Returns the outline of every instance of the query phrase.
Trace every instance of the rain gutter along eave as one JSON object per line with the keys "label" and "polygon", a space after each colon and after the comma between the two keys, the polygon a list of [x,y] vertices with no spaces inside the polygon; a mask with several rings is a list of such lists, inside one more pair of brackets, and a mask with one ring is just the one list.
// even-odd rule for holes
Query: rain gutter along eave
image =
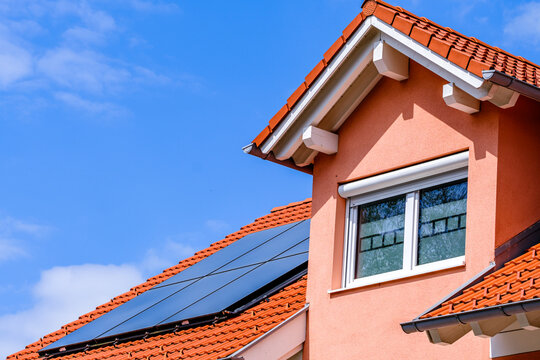
{"label": "rain gutter along eave", "polygon": [[433,329],[476,322],[503,316],[511,316],[519,313],[523,313],[540,310],[540,298],[526,300],[483,308],[454,314],[439,316],[431,318],[420,319],[416,319],[410,322],[401,323],[402,330],[408,334],[415,332],[420,332]]}
{"label": "rain gutter along eave", "polygon": [[509,89],[517,92],[536,101],[540,101],[540,88],[537,87],[531,84],[518,79],[505,73],[495,70],[483,70],[482,73],[484,79],[498,85]]}

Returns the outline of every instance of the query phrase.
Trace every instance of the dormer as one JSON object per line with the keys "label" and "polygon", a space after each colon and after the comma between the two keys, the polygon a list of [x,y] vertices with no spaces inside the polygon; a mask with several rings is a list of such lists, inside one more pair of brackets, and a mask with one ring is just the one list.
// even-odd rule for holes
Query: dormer
{"label": "dormer", "polygon": [[[383,2],[370,0],[364,3],[362,12],[354,19],[260,134],[243,151],[313,175],[313,201],[307,300],[310,304],[307,348],[319,358],[351,358],[352,354],[375,359],[384,347],[384,358],[401,358],[406,352],[412,358],[455,358],[456,349],[466,351],[471,358],[486,358],[491,344],[480,337],[465,337],[450,347],[438,347],[415,335],[406,335],[398,325],[414,319],[467,282],[487,275],[540,240],[533,235],[522,242],[517,235],[540,221],[540,190],[536,180],[540,174],[540,82],[538,65]],[[328,330],[339,331],[339,341],[328,341]],[[449,343],[436,338],[430,335],[431,342]]]}

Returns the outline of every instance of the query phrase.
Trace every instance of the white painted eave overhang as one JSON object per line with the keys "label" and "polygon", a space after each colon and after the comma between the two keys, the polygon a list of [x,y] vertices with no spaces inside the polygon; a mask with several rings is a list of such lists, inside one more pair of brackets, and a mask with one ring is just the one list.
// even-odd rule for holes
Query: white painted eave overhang
{"label": "white painted eave overhang", "polygon": [[[399,81],[405,79],[408,74],[402,74],[403,65],[400,58],[411,59],[448,81],[445,100],[447,105],[472,114],[478,110],[480,101],[489,101],[502,108],[514,106],[519,93],[485,80],[460,67],[382,21],[371,15],[361,25],[293,108],[260,146],[261,154],[272,154],[278,161],[293,160],[296,165],[301,167],[312,164],[315,157],[319,152],[317,148],[306,143],[303,138],[304,132],[311,126],[324,131],[336,133],[347,118],[368,94],[384,75]],[[391,56],[390,67],[376,63],[383,45]]]}
{"label": "white painted eave overhang", "polygon": [[306,337],[307,315],[308,303],[304,307],[281,323],[231,355],[221,360],[232,360],[236,359],[251,360],[285,360],[303,349],[303,345]]}

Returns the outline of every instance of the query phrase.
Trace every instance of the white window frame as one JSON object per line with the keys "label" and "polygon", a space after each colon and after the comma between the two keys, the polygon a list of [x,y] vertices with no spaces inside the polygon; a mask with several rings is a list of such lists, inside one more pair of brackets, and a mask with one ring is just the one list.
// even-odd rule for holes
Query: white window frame
{"label": "white window frame", "polygon": [[[347,201],[342,287],[347,288],[364,286],[465,265],[465,255],[457,257],[420,265],[416,265],[417,261],[418,236],[419,190],[439,185],[468,178],[468,166],[469,152],[466,151],[371,177],[344,184],[339,187],[339,192]],[[403,269],[355,279],[357,221],[358,217],[358,206],[369,203],[393,197],[400,195],[406,195],[403,253]]]}

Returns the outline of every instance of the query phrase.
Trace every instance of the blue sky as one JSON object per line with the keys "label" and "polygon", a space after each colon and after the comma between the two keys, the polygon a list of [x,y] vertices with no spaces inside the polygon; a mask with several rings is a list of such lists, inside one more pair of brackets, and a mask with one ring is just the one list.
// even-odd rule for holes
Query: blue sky
{"label": "blue sky", "polygon": [[[243,154],[241,150],[263,128],[360,9],[361,0],[281,1],[214,1],[86,0],[0,0],[0,273],[0,354],[1,358],[147,278],[278,206],[310,197],[311,176]],[[539,63],[540,1],[469,0],[439,1],[418,0],[396,1],[391,3]]]}

